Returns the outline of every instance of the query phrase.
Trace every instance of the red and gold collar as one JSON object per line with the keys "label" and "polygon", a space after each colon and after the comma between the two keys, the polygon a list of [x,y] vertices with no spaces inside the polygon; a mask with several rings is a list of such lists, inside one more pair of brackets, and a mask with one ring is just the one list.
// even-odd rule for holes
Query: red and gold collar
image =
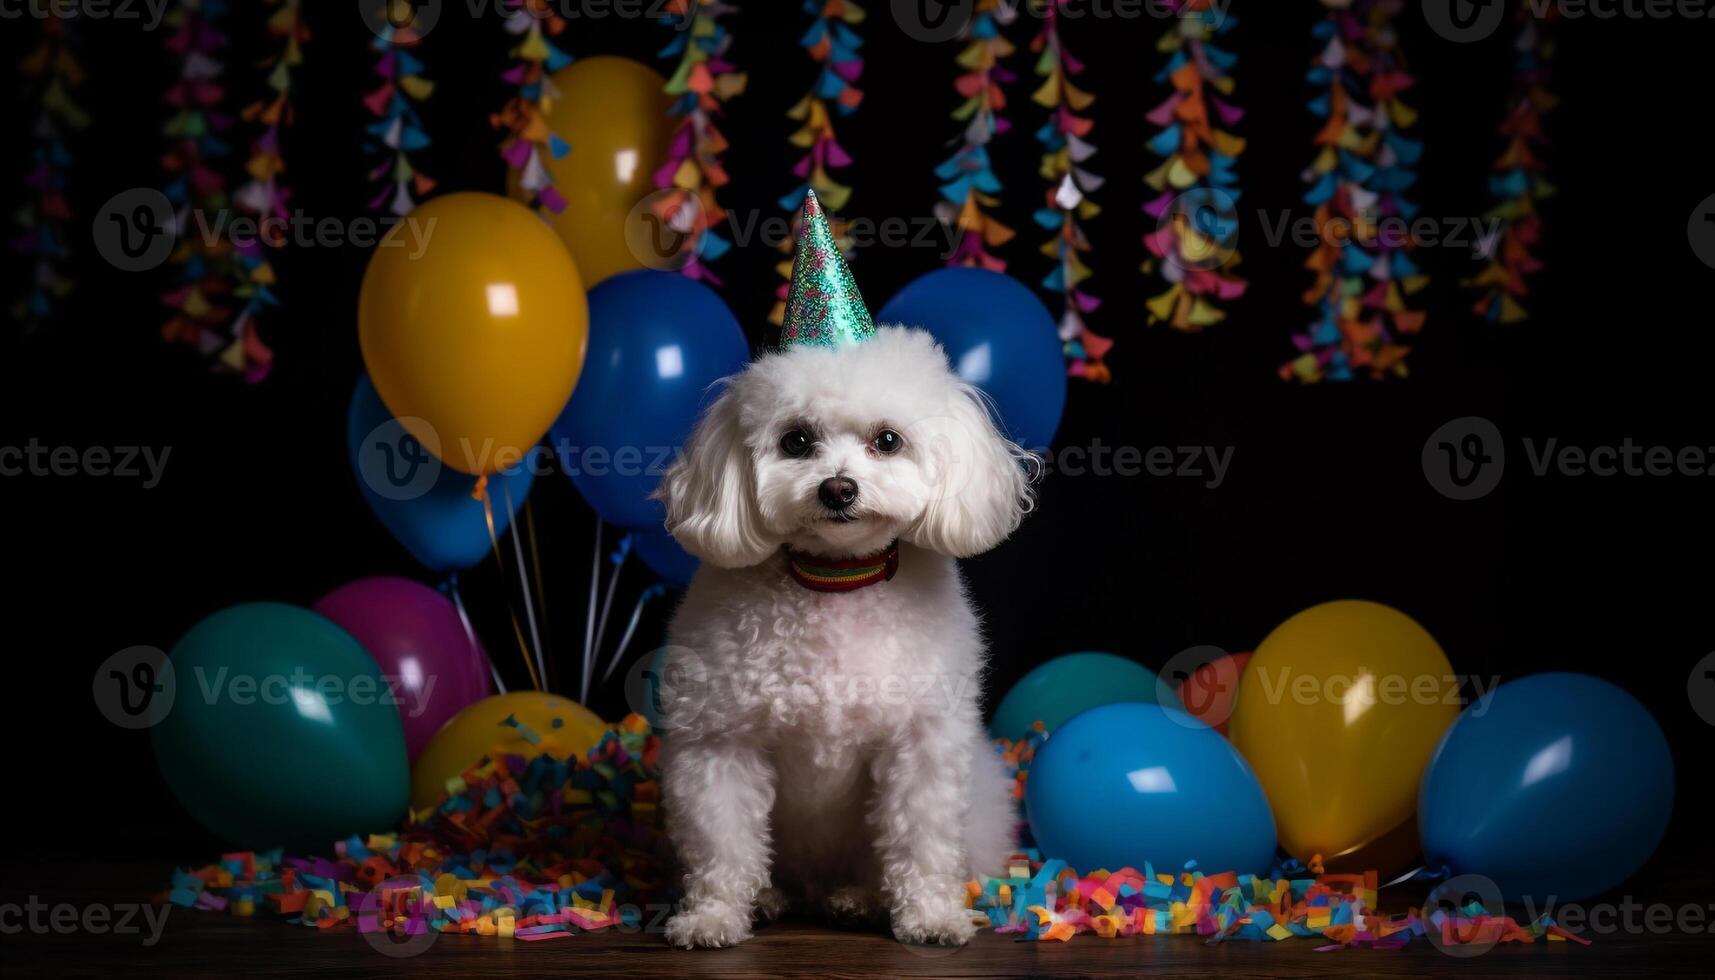
{"label": "red and gold collar", "polygon": [[785,552],[788,572],[802,587],[819,592],[849,592],[892,579],[898,571],[899,548],[896,540],[880,553],[871,556],[840,560],[827,559],[802,553],[786,548]]}

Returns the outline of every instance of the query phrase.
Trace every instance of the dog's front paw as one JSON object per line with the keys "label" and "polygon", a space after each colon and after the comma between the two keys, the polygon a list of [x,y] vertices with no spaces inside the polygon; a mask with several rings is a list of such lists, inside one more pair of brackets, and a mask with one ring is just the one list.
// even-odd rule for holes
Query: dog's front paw
{"label": "dog's front paw", "polygon": [[945,901],[906,902],[894,909],[891,916],[893,933],[900,942],[909,944],[961,946],[968,942],[977,931],[970,911],[958,903]]}
{"label": "dog's front paw", "polygon": [[749,910],[742,910],[728,903],[704,902],[693,908],[682,911],[672,917],[666,924],[666,938],[670,945],[686,948],[718,948],[732,946],[751,938]]}

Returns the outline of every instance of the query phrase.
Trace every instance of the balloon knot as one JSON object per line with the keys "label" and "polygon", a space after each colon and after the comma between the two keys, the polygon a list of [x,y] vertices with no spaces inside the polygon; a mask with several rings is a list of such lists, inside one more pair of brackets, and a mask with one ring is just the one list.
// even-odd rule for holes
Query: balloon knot
{"label": "balloon knot", "polygon": [[1319,876],[1325,873],[1325,867],[1322,855],[1318,854],[1313,854],[1307,863],[1308,870],[1312,873]]}
{"label": "balloon knot", "polygon": [[484,474],[479,476],[471,492],[471,499],[478,501],[485,501],[487,498],[487,489],[488,475]]}

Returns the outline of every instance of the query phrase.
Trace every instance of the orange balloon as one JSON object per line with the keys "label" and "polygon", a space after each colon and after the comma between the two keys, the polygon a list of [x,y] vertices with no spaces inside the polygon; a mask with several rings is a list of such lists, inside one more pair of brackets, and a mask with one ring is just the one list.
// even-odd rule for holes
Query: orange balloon
{"label": "orange balloon", "polygon": [[581,370],[587,341],[587,304],[578,268],[552,230],[521,204],[488,193],[456,193],[430,200],[389,231],[372,256],[360,290],[359,331],[363,357],[378,395],[406,430],[448,465],[478,476],[514,466],[538,442],[569,399]]}
{"label": "orange balloon", "polygon": [[1228,721],[1232,715],[1243,670],[1252,655],[1248,651],[1229,655],[1201,665],[1176,687],[1176,692],[1189,714],[1225,735],[1228,730]]}
{"label": "orange balloon", "polygon": [[[647,254],[641,259],[626,241],[626,222],[633,209],[655,190],[654,173],[665,161],[672,128],[665,80],[652,69],[628,58],[597,56],[582,59],[552,75],[550,81],[560,94],[544,115],[546,125],[570,144],[571,150],[557,161],[543,158],[557,191],[567,202],[561,213],[542,212],[575,259],[589,286],[617,273],[645,267],[659,268],[667,258]],[[516,198],[528,197],[520,188],[517,170],[509,173],[509,190]]]}

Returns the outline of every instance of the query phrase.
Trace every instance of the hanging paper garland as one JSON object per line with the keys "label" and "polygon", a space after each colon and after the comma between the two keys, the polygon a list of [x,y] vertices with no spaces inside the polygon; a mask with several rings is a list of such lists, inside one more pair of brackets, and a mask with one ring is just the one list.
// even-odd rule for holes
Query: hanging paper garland
{"label": "hanging paper garland", "polygon": [[1468,283],[1483,290],[1474,310],[1491,323],[1516,323],[1529,317],[1521,301],[1528,293],[1528,280],[1543,264],[1531,251],[1540,243],[1542,229],[1537,203],[1555,192],[1545,176],[1544,150],[1548,149],[1540,118],[1556,106],[1557,99],[1549,90],[1553,44],[1542,36],[1559,12],[1553,6],[1539,19],[1528,0],[1521,0],[1514,14],[1519,29],[1514,45],[1516,56],[1510,113],[1498,129],[1507,146],[1495,163],[1489,191],[1497,202],[1487,216],[1501,223],[1497,232],[1482,243],[1482,257],[1488,262],[1480,274]]}
{"label": "hanging paper garland", "polygon": [[727,101],[743,92],[748,79],[727,59],[733,36],[718,20],[721,16],[737,12],[735,7],[713,0],[669,0],[666,19],[675,31],[674,39],[658,56],[679,59],[664,91],[675,98],[669,112],[677,121],[665,164],[654,175],[657,188],[677,190],[655,202],[665,222],[686,232],[683,246],[688,258],[678,271],[687,276],[720,286],[720,279],[706,266],[728,252],[732,245],[714,229],[727,217],[717,200],[717,191],[730,181],[720,158],[728,143],[715,124]]}
{"label": "hanging paper garland", "polygon": [[1409,257],[1416,244],[1398,229],[1413,220],[1418,209],[1405,195],[1415,181],[1423,143],[1406,135],[1416,123],[1417,113],[1399,98],[1415,82],[1400,59],[1394,22],[1404,0],[1322,0],[1331,9],[1312,34],[1322,45],[1308,77],[1319,92],[1309,105],[1312,112],[1327,121],[1313,139],[1321,151],[1303,177],[1311,186],[1302,199],[1315,207],[1319,246],[1305,264],[1317,277],[1304,299],[1317,313],[1308,330],[1292,338],[1301,355],[1279,368],[1282,379],[1305,382],[1350,380],[1362,372],[1375,379],[1406,375],[1407,340],[1421,331],[1427,314],[1408,305],[1408,297],[1420,292],[1429,282]]}
{"label": "hanging paper garland", "polygon": [[501,75],[502,79],[517,91],[500,112],[491,116],[492,125],[507,132],[500,149],[502,157],[519,175],[519,187],[530,195],[528,203],[539,205],[558,215],[564,208],[566,201],[556,187],[542,154],[546,152],[549,160],[559,160],[569,152],[570,144],[551,130],[545,119],[546,110],[559,95],[549,76],[570,64],[574,59],[547,40],[564,32],[566,20],[557,13],[551,0],[507,0],[511,10],[504,24],[507,32],[521,39],[510,55],[517,61]]}
{"label": "hanging paper garland", "polygon": [[[417,108],[433,94],[434,83],[425,76],[423,62],[409,51],[422,39],[414,24],[404,28],[393,28],[391,19],[383,19],[383,26],[370,48],[377,54],[373,72],[382,80],[379,87],[364,97],[364,104],[377,121],[367,127],[370,153],[382,159],[369,175],[372,182],[384,182],[380,191],[369,203],[370,210],[386,210],[395,215],[405,215],[436,186],[434,180],[419,171],[409,155],[430,147],[431,141],[424,128]],[[384,5],[394,0],[376,0]]]}
{"label": "hanging paper garland", "polygon": [[67,197],[68,174],[75,161],[67,138],[88,126],[89,118],[72,95],[83,83],[84,71],[74,52],[74,25],[57,12],[42,20],[42,39],[18,67],[37,98],[38,112],[32,131],[35,144],[32,164],[24,179],[26,202],[16,218],[18,233],[12,244],[15,252],[32,260],[30,287],[13,312],[18,321],[35,326],[53,316],[57,302],[68,295],[74,285],[66,270],[68,228],[74,219]]}
{"label": "hanging paper garland", "polygon": [[[803,124],[790,137],[791,144],[806,151],[792,169],[801,182],[777,204],[796,221],[808,190],[813,188],[825,209],[836,213],[844,209],[853,189],[835,181],[828,171],[851,166],[852,159],[836,140],[833,119],[856,111],[864,95],[856,86],[865,65],[859,51],[863,42],[855,30],[867,14],[851,0],[806,0],[802,7],[814,20],[798,42],[821,68],[812,89],[788,111],[788,117]],[[783,323],[791,273],[795,236],[786,236],[778,247],[785,257],[776,267],[782,279],[769,321],[777,327]],[[836,221],[833,228],[842,252],[850,250],[842,224]]]}
{"label": "hanging paper garland", "polygon": [[1011,240],[1016,232],[985,213],[983,209],[998,207],[1001,185],[992,168],[988,147],[994,137],[1010,130],[1012,124],[998,113],[1006,107],[1002,85],[1017,78],[1000,64],[1016,50],[999,30],[1016,19],[1016,8],[999,0],[978,0],[964,33],[969,40],[955,60],[964,71],[953,83],[963,101],[951,117],[964,123],[959,150],[935,169],[942,200],[934,207],[938,220],[957,229],[957,242],[946,263],[950,266],[975,266],[1002,273],[1007,263],[988,251]]}
{"label": "hanging paper garland", "polygon": [[1093,104],[1095,96],[1074,86],[1070,78],[1082,73],[1085,65],[1065,50],[1058,28],[1059,11],[1074,0],[1037,0],[1043,23],[1030,48],[1039,55],[1034,72],[1045,79],[1032,96],[1034,102],[1050,110],[1050,118],[1035,134],[1044,151],[1039,174],[1047,181],[1045,206],[1033,214],[1038,226],[1055,234],[1040,250],[1056,264],[1040,284],[1045,290],[1062,295],[1062,308],[1059,330],[1070,376],[1106,383],[1112,377],[1103,360],[1114,341],[1088,329],[1083,318],[1097,309],[1101,301],[1081,286],[1092,274],[1080,255],[1092,248],[1080,224],[1097,216],[1101,210],[1091,197],[1104,181],[1081,165],[1098,151],[1088,139],[1094,120],[1081,114]]}
{"label": "hanging paper garland", "polygon": [[226,0],[186,0],[168,10],[165,49],[181,66],[178,80],[167,90],[164,100],[173,110],[162,132],[170,144],[161,161],[169,178],[163,192],[174,207],[177,244],[169,262],[174,287],[161,298],[172,311],[162,330],[164,339],[194,347],[217,367],[251,362],[264,372],[270,355],[250,323],[234,332],[230,293],[242,274],[230,243],[212,230],[214,218],[229,207],[228,185],[223,168],[232,151],[226,138],[234,120],[223,108],[226,93],[221,80],[227,39],[222,27],[226,14]]}
{"label": "hanging paper garland", "polygon": [[1165,161],[1143,179],[1158,194],[1142,208],[1159,226],[1143,239],[1153,258],[1143,264],[1144,273],[1159,272],[1170,288],[1147,301],[1150,323],[1165,322],[1179,331],[1198,331],[1227,317],[1219,304],[1242,296],[1248,284],[1230,270],[1240,261],[1230,245],[1237,232],[1236,206],[1240,193],[1234,168],[1246,141],[1227,132],[1245,113],[1229,101],[1235,86],[1232,72],[1237,56],[1211,43],[1231,31],[1237,22],[1211,0],[1171,0],[1179,20],[1161,37],[1156,50],[1172,56],[1154,80],[1172,85],[1173,94],[1145,116],[1159,131],[1148,141],[1148,149]]}

